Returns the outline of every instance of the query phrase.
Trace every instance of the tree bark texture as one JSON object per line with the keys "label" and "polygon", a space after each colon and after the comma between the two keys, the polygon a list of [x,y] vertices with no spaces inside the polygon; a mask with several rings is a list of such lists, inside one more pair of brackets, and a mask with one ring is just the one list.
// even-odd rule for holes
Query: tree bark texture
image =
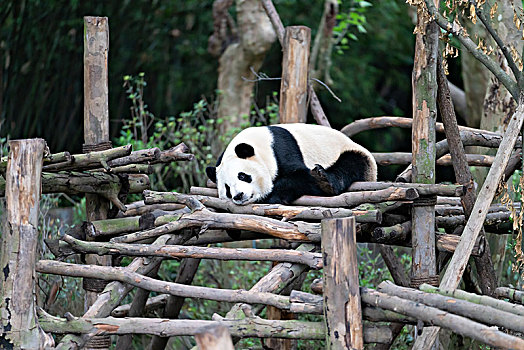
{"label": "tree bark texture", "polygon": [[[84,138],[85,142],[84,149],[89,150],[105,143],[105,148],[110,148],[109,129],[108,84],[109,27],[107,17],[86,17],[84,19]],[[109,208],[109,201],[97,195],[86,194],[86,213],[88,221],[106,219]],[[99,288],[94,287],[95,282],[86,280],[83,286],[86,290],[85,303],[85,311],[97,300]],[[104,257],[92,255],[86,255],[86,263],[96,265],[111,265],[110,257]],[[108,348],[111,340],[107,337],[101,337],[91,343],[95,347]],[[86,349],[92,349],[91,345],[87,344]]]}
{"label": "tree bark texture", "polygon": [[[276,320],[265,320],[257,317],[241,319],[221,319],[217,321],[179,320],[140,318],[129,318],[125,319],[108,317],[109,318],[94,318],[86,319],[80,318],[70,321],[60,318],[47,315],[40,318],[44,329],[57,334],[72,333],[92,334],[97,333],[118,335],[123,334],[151,334],[169,336],[193,335],[203,327],[216,324],[226,326],[234,337],[244,337],[298,339],[324,339],[325,328],[322,322],[311,322],[291,320],[280,321]],[[383,343],[391,339],[391,333],[387,327],[375,326],[368,326],[364,332],[364,342],[369,343]]]}
{"label": "tree bark texture", "polygon": [[[394,311],[419,319],[425,323],[447,328],[456,333],[464,335],[492,346],[510,349],[517,349],[524,348],[524,340],[487,326],[470,320],[464,317],[443,311],[439,309],[415,302],[369,289],[365,288],[361,288],[362,302],[371,305]],[[431,346],[429,343],[424,343],[425,348]],[[431,329],[436,327],[428,327]]]}
{"label": "tree bark texture", "polygon": [[307,111],[309,67],[309,57],[311,37],[311,31],[308,27],[302,26],[292,26],[285,29],[283,48],[282,78],[280,92],[280,108],[279,110],[281,123],[306,123]]}
{"label": "tree bark texture", "polygon": [[[378,210],[364,210],[341,208],[330,208],[303,206],[305,207],[283,205],[279,204],[262,204],[236,205],[229,200],[221,199],[210,196],[192,196],[206,206],[236,214],[249,214],[263,216],[275,216],[284,218],[287,220],[319,220],[329,216],[335,218],[342,217],[355,216],[357,222],[367,222],[380,223],[382,218],[382,213]],[[171,192],[164,192],[144,191],[145,203],[152,204],[168,203],[172,202],[179,203],[181,198],[190,196],[179,194],[175,194]]]}
{"label": "tree bark texture", "polygon": [[72,264],[46,260],[42,260],[37,263],[37,271],[43,273],[49,273],[77,277],[100,278],[106,280],[113,280],[131,284],[137,287],[161,293],[169,294],[182,297],[200,298],[219,301],[232,302],[257,303],[265,305],[270,305],[282,309],[289,309],[289,298],[269,293],[261,293],[237,290],[217,289],[207,287],[189,286],[176,283],[160,281],[130,271],[124,268],[117,267],[86,265]]}
{"label": "tree bark texture", "polygon": [[[495,193],[511,154],[524,120],[524,95],[520,94],[518,107],[516,111],[512,116],[500,147],[497,152],[493,166],[491,168],[474,205],[471,215],[462,234],[461,239],[444,275],[440,284],[440,288],[447,290],[452,290],[457,288],[465,269],[476,239],[481,230],[490,205],[495,195]],[[424,346],[433,344],[440,329],[431,327],[431,329],[425,329],[422,335],[417,339],[415,344],[424,344]]]}
{"label": "tree bark texture", "polygon": [[502,327],[523,333],[524,329],[524,324],[517,315],[491,307],[482,305],[467,301],[445,296],[438,294],[426,293],[422,291],[409,288],[401,287],[395,285],[387,281],[383,281],[377,288],[378,291],[394,296],[409,300],[440,309],[487,325]]}
{"label": "tree bark texture", "polygon": [[54,341],[44,333],[37,322],[35,296],[35,266],[38,238],[38,223],[42,164],[45,142],[42,138],[29,140],[14,140],[9,142],[10,150],[7,166],[6,178],[7,222],[2,224],[3,230],[0,251],[0,268],[2,272],[0,287],[0,315],[1,321],[0,348],[7,349],[42,349],[46,346],[54,346]]}
{"label": "tree bark texture", "polygon": [[483,295],[479,295],[461,290],[457,289],[453,290],[447,290],[423,284],[420,287],[421,290],[428,293],[438,293],[442,295],[468,301],[477,304],[489,306],[499,310],[514,314],[515,315],[524,316],[524,306],[514,304],[488,296]]}
{"label": "tree bark texture", "polygon": [[260,2],[256,0],[235,0],[236,6],[238,30],[238,41],[229,45],[221,55],[219,60],[218,77],[219,102],[218,117],[224,119],[221,129],[226,131],[239,126],[245,121],[242,116],[249,116],[252,100],[254,81],[247,81],[242,78],[255,79],[251,70],[257,71],[260,67],[267,52],[276,38],[273,28]]}
{"label": "tree bark texture", "polygon": [[[284,38],[285,32],[283,24],[271,0],[260,0],[268,16],[275,31],[278,39],[282,47],[284,47]],[[330,124],[323,110],[319,100],[311,84],[308,84],[308,93],[310,97],[310,108],[313,116],[315,120],[318,124],[330,127]]]}
{"label": "tree bark texture", "polygon": [[67,235],[62,239],[72,246],[75,251],[102,255],[111,254],[131,256],[151,256],[162,257],[170,259],[177,258],[199,258],[225,260],[241,260],[264,261],[288,262],[305,264],[311,268],[318,269],[322,267],[322,261],[320,253],[316,253],[277,249],[228,248],[205,247],[172,245],[156,246],[152,246],[148,244],[133,244],[86,242],[79,240]]}
{"label": "tree bark texture", "polygon": [[323,277],[324,285],[324,315],[326,326],[326,348],[335,350],[342,349],[363,349],[364,344],[362,332],[363,328],[359,288],[359,277],[356,244],[356,233],[354,217],[343,219],[323,219],[322,224],[322,253],[324,261]]}
{"label": "tree bark texture", "polygon": [[[459,130],[446,79],[440,58],[439,59],[437,70],[438,90],[438,102],[450,150],[451,155],[453,159],[453,164],[456,180],[467,189],[461,198],[461,200],[466,218],[470,217],[476,198],[475,190],[473,187],[473,178],[467,162],[464,148],[460,140]],[[484,294],[492,294],[497,285],[497,277],[495,273],[491,259],[490,247],[489,243],[485,243],[485,254],[475,257],[475,261],[480,281],[481,288]],[[484,238],[484,230],[482,226],[479,235]]]}
{"label": "tree bark texture", "polygon": [[[372,154],[374,158],[378,165],[384,166],[395,165],[404,165],[412,163],[412,154],[406,152],[384,153],[377,153],[373,152]],[[467,164],[471,166],[483,167],[487,167],[491,166],[494,158],[493,156],[473,154],[466,154]],[[436,159],[436,165],[443,166],[452,166],[452,162],[449,155],[445,155]]]}
{"label": "tree bark texture", "polygon": [[334,43],[333,36],[333,31],[335,27],[339,8],[338,2],[335,0],[325,0],[324,5],[324,11],[315,38],[312,50],[310,62],[311,74],[312,78],[320,79],[328,85],[332,85],[333,82],[330,75],[332,47]]}
{"label": "tree bark texture", "polygon": [[282,222],[278,220],[264,217],[258,217],[250,215],[240,214],[216,213],[206,209],[199,209],[189,213],[179,215],[172,218],[172,221],[152,229],[128,234],[123,236],[112,238],[110,242],[121,243],[127,243],[134,242],[193,227],[201,227],[204,231],[210,228],[216,228],[246,230],[250,230],[293,241],[320,241],[320,228],[318,223],[294,222]]}
{"label": "tree bark texture", "polygon": [[[438,26],[433,22],[426,23],[426,19],[419,10],[417,18],[417,27],[419,31],[416,36],[414,66],[412,74],[413,106],[412,151],[413,156],[412,163],[413,174],[412,179],[413,183],[435,184],[436,134],[435,128],[437,113],[436,64],[438,52]],[[436,275],[435,222],[434,204],[429,201],[419,202],[413,206],[412,215],[412,284],[416,284],[420,281],[434,279]]]}
{"label": "tree bark texture", "polygon": [[[487,82],[487,88],[483,104],[482,118],[480,120],[480,128],[501,133],[503,134],[509,122],[517,107],[517,102],[499,80],[490,73]],[[522,13],[522,2],[511,0],[498,1],[495,16],[496,20],[489,20],[494,30],[507,47],[513,47],[517,52],[521,53],[523,49],[522,31],[515,26],[514,19],[514,13]],[[488,234],[488,240],[492,259],[496,276],[502,276],[504,266],[506,246],[508,240],[507,236],[494,235]],[[509,75],[513,77],[510,67],[500,48],[495,50],[495,58],[505,72]],[[479,186],[483,183],[488,172],[488,169],[474,169],[474,177]],[[495,150],[488,150],[479,148],[476,153],[494,154]],[[487,9],[488,4],[482,6]],[[489,40],[486,42],[493,42],[493,40]]]}
{"label": "tree bark texture", "polygon": [[[413,122],[413,118],[397,117],[384,116],[382,117],[376,117],[360,119],[349,124],[342,128],[341,132],[345,133],[350,138],[359,133],[365,131],[389,127],[412,128]],[[501,133],[463,126],[459,126],[460,132],[466,132],[479,133],[490,136],[502,136]],[[441,123],[435,123],[435,131],[439,133],[444,133],[444,125]]]}

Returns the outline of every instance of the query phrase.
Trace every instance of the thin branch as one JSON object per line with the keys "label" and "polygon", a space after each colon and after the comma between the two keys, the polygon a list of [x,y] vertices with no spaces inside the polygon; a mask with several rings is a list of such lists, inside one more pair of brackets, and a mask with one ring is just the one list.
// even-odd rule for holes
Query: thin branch
{"label": "thin branch", "polygon": [[456,37],[472,55],[491,71],[508,90],[516,101],[518,101],[519,93],[520,90],[518,85],[500,66],[500,65],[487,55],[481,51],[477,49],[477,45],[465,34],[463,33],[464,29],[457,23],[450,23],[436,8],[432,0],[424,0],[429,14],[434,17],[437,24],[442,28]]}
{"label": "thin branch", "polygon": [[333,98],[337,100],[338,102],[342,102],[340,98],[337,96],[335,94],[329,87],[329,86],[320,80],[315,78],[310,79],[313,80],[319,83],[323,86],[329,91]]}
{"label": "thin branch", "polygon": [[[518,68],[506,45],[504,43],[500,37],[495,31],[493,27],[484,14],[484,10],[477,8],[475,0],[471,2],[475,7],[477,16],[485,26],[487,30],[501,50],[508,63],[509,68],[510,68],[518,82],[519,86],[522,84],[522,72]],[[486,4],[484,7],[487,7],[487,2]]]}

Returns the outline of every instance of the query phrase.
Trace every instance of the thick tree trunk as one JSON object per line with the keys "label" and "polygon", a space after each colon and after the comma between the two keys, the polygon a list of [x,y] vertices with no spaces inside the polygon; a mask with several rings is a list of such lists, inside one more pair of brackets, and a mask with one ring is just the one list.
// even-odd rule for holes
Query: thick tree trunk
{"label": "thick tree trunk", "polygon": [[236,0],[236,5],[238,29],[238,41],[228,46],[219,58],[218,80],[219,100],[218,117],[224,120],[220,130],[225,131],[240,127],[245,120],[244,116],[249,117],[254,83],[243,79],[255,79],[251,70],[256,71],[260,68],[266,53],[277,37],[264,9],[259,0]]}
{"label": "thick tree trunk", "polygon": [[9,141],[10,150],[6,176],[7,222],[3,223],[0,252],[0,270],[3,271],[0,286],[0,317],[1,321],[0,342],[0,349],[42,349],[47,346],[54,346],[54,341],[44,333],[38,324],[36,317],[35,288],[35,266],[38,238],[38,225],[39,205],[41,189],[41,180],[42,162],[45,143],[43,139]]}

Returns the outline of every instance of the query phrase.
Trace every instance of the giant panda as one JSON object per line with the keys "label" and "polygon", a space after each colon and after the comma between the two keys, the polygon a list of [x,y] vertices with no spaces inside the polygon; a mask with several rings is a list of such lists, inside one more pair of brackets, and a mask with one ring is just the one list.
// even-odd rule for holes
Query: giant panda
{"label": "giant panda", "polygon": [[306,124],[278,124],[273,126],[251,127],[240,132],[230,143],[217,161],[216,166],[206,168],[207,176],[217,184],[219,197],[228,199],[239,205],[254,203],[274,203],[289,204],[303,195],[336,195],[345,191],[354,181],[376,181],[377,167],[375,160],[368,150],[354,142],[341,132],[325,126]]}

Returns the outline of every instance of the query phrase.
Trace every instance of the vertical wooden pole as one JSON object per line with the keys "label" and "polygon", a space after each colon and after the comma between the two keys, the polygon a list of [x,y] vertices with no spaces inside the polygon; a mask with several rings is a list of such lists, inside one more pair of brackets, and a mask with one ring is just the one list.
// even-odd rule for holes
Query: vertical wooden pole
{"label": "vertical wooden pole", "polygon": [[[412,74],[413,104],[412,153],[413,182],[430,184],[435,183],[435,126],[437,114],[436,96],[437,92],[436,67],[438,48],[438,28],[435,22],[424,24],[428,21],[419,14],[417,21],[418,32],[416,35],[415,56],[414,66]],[[422,198],[414,202],[412,214],[412,286],[417,287],[422,283],[438,284],[438,278],[436,268],[435,232],[435,222],[434,207],[437,198]]]}
{"label": "vertical wooden pole", "polygon": [[359,276],[357,259],[355,217],[322,220],[322,253],[324,262],[323,275],[324,287],[323,291],[324,301],[324,316],[326,324],[326,348],[331,350],[346,349],[363,349],[363,329],[359,285]]}
{"label": "vertical wooden pole", "polygon": [[195,335],[195,339],[199,350],[234,350],[233,342],[228,329],[225,326],[219,325],[215,326],[206,327],[200,331]]}
{"label": "vertical wooden pole", "polygon": [[[83,146],[84,153],[111,148],[111,143],[109,139],[108,83],[108,65],[109,31],[107,17],[86,17],[84,19],[84,138],[85,142]],[[86,194],[86,213],[88,221],[102,220],[107,218],[109,206],[108,201],[96,195]],[[84,279],[84,289],[86,289],[85,311],[96,301],[99,292],[103,290],[105,283],[95,279]],[[99,349],[108,348],[111,342],[109,336],[95,337],[86,345],[86,349]],[[86,263],[94,265],[111,265],[111,258],[107,256],[101,256],[90,254],[86,256]]]}
{"label": "vertical wooden pole", "polygon": [[0,315],[2,328],[0,332],[0,349],[38,349],[53,345],[52,338],[46,336],[37,323],[35,304],[35,271],[36,253],[38,238],[38,224],[39,204],[41,192],[41,174],[45,141],[41,139],[30,139],[9,141],[10,150],[7,166],[6,179],[7,222],[2,231],[2,243],[0,249]]}
{"label": "vertical wooden pole", "polygon": [[280,93],[280,123],[305,123],[307,116],[307,102],[308,80],[309,58],[311,36],[311,32],[310,28],[303,26],[286,27],[284,37],[283,50],[282,77]]}

